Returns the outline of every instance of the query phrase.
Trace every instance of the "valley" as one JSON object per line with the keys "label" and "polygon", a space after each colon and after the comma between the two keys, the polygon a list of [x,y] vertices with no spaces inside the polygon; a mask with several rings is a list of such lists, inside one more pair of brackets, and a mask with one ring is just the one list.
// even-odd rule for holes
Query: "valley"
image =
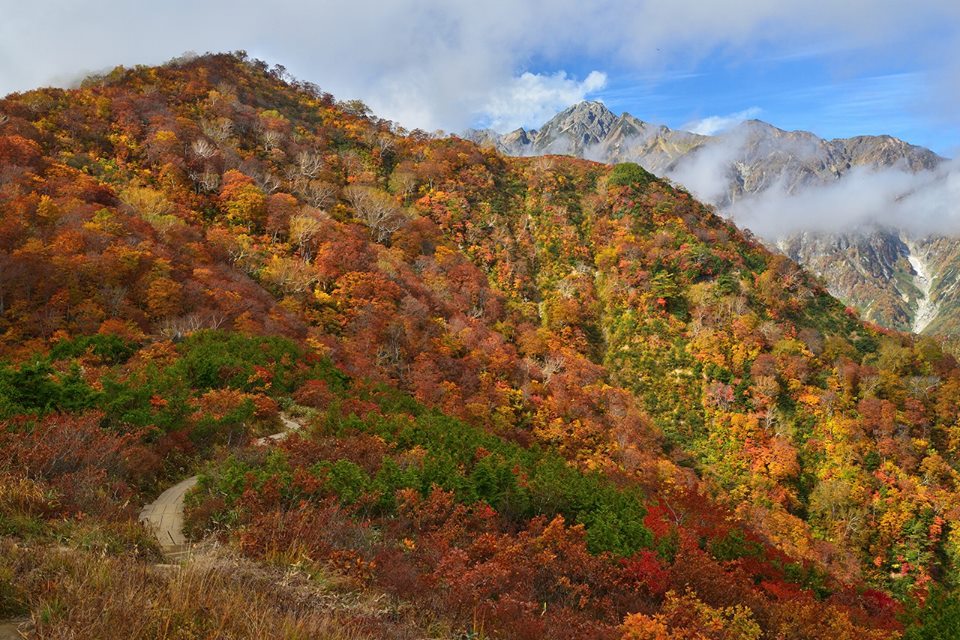
{"label": "valley", "polygon": [[921,333],[938,314],[938,307],[932,300],[932,283],[925,264],[915,253],[916,248],[909,245],[910,253],[907,258],[914,272],[914,285],[919,291],[919,298],[914,315],[913,324],[911,328],[914,333]]}

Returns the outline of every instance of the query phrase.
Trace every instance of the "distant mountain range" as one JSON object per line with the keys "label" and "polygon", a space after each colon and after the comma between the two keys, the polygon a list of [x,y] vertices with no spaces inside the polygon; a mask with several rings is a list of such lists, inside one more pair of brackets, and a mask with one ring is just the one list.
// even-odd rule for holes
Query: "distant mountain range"
{"label": "distant mountain range", "polygon": [[[952,237],[917,228],[904,212],[877,211],[866,225],[863,218],[846,227],[833,221],[822,200],[813,200],[808,208],[784,205],[787,200],[879,170],[931,176],[931,181],[942,180],[946,160],[932,151],[889,136],[863,136],[828,141],[805,131],[785,131],[758,120],[749,120],[713,137],[647,123],[627,113],[617,116],[599,101],[574,104],[536,130],[520,129],[501,135],[489,130],[470,130],[465,137],[515,156],[558,154],[571,155],[609,163],[634,161],[660,176],[668,177],[762,236],[764,240],[824,279],[833,294],[860,310],[865,318],[891,328],[926,333],[960,333],[960,247]],[[737,213],[751,202],[752,215],[743,219]],[[785,198],[769,198],[770,194],[781,194]]]}

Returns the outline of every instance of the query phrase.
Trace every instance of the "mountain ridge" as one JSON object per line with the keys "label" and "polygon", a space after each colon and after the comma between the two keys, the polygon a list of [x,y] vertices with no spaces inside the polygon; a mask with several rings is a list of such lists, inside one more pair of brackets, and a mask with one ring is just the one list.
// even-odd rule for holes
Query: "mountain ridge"
{"label": "mountain ridge", "polygon": [[[709,135],[696,133],[685,129],[672,129],[664,125],[655,125],[638,118],[626,111],[618,115],[611,110],[600,100],[583,100],[559,112],[539,128],[531,129],[520,127],[513,131],[501,134],[491,129],[468,129],[463,136],[479,143],[490,143],[502,145],[502,150],[509,155],[530,155],[523,152],[523,146],[532,145],[536,151],[559,144],[557,137],[575,127],[587,134],[587,138],[579,140],[578,144],[594,144],[605,141],[610,131],[629,126],[639,130],[651,128],[669,135],[690,136],[702,142],[722,136],[726,132],[740,128],[751,130],[761,129],[779,136],[800,137],[846,149],[851,157],[861,162],[867,162],[866,156],[877,153],[872,147],[878,143],[885,147],[886,153],[911,162],[911,167],[930,168],[948,159],[931,150],[888,134],[860,135],[827,139],[807,130],[787,130],[757,118],[749,118],[733,125],[718,134]],[[868,152],[856,152],[862,146],[871,147]],[[592,122],[598,123],[599,129],[589,127]],[[897,150],[890,152],[890,146]],[[517,137],[524,141],[517,142]]]}
{"label": "mountain ridge", "polygon": [[[888,135],[825,139],[807,131],[787,131],[758,119],[745,120],[712,137],[650,124],[625,113],[618,116],[597,101],[583,101],[564,110],[539,129],[498,136],[490,131],[466,133],[467,137],[510,155],[521,156],[557,153],[608,162],[637,161],[648,170],[671,179],[723,211],[732,211],[768,192],[794,196],[816,188],[837,184],[860,171],[897,170],[912,173],[935,173],[949,161],[932,151]],[[902,255],[904,261],[863,267],[857,262],[876,254],[870,251],[849,252],[850,242],[844,248],[825,255],[821,252],[840,245],[833,240],[837,233],[850,235],[851,229],[828,233],[805,228],[798,222],[799,231],[764,234],[769,247],[779,249],[826,280],[830,291],[882,325],[908,331],[918,327],[946,335],[960,331],[960,304],[955,295],[957,266],[953,261],[954,251],[938,236],[912,232],[888,223],[861,230],[870,245],[886,244],[881,253]],[[903,242],[937,252],[927,261],[934,266],[923,296],[913,281],[918,276]],[[762,212],[769,226],[776,226],[776,211]],[[915,322],[922,309],[924,321]]]}

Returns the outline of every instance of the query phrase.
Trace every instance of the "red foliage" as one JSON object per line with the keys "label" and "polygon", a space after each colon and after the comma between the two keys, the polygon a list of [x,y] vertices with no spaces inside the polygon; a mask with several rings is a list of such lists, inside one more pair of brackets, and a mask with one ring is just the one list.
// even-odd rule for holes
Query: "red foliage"
{"label": "red foliage", "polygon": [[6,136],[0,136],[0,165],[14,165],[22,167],[26,167],[35,168],[39,166],[42,156],[42,151],[39,145],[32,140],[27,139],[18,135],[10,135]]}
{"label": "red foliage", "polygon": [[101,428],[102,413],[91,412],[81,415],[52,414],[43,419],[27,432],[8,428],[0,431],[0,470],[13,474],[23,474],[30,478],[44,481],[57,491],[62,512],[66,514],[81,512],[104,517],[116,517],[131,507],[123,505],[134,493],[128,482],[140,481],[159,469],[158,458],[138,444],[139,434],[134,433],[123,435]]}
{"label": "red foliage", "polygon": [[295,393],[293,397],[296,402],[301,405],[314,408],[325,408],[333,398],[333,394],[329,391],[327,384],[322,380],[307,380]]}
{"label": "red foliage", "polygon": [[639,587],[645,590],[652,595],[659,596],[665,593],[669,586],[669,570],[666,564],[653,552],[649,550],[643,550],[631,558],[622,560],[622,578],[630,588],[635,589]]}

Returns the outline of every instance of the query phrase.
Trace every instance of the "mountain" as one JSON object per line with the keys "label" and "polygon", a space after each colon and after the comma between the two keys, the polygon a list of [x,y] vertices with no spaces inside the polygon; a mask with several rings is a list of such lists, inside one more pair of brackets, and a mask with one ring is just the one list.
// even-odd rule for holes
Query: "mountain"
{"label": "mountain", "polygon": [[[462,139],[401,133],[399,128],[243,53],[182,58],[160,67],[118,68],[70,90],[42,89],[0,99],[0,619],[29,616],[35,637],[158,638],[276,637],[727,638],[890,639],[952,624],[958,578],[960,365],[933,340],[865,324],[795,263],[763,246],[683,190],[632,163],[609,165],[568,157],[512,158]],[[173,515],[165,545],[137,522],[147,504]],[[599,115],[573,133],[579,141],[613,130]]]}
{"label": "mountain", "polygon": [[[671,178],[723,211],[736,212],[737,205],[767,191],[796,196],[814,188],[830,185],[861,169],[896,169],[911,172],[937,172],[945,160],[929,150],[886,136],[862,136],[846,139],[825,140],[805,131],[784,131],[758,120],[748,120],[716,136],[706,136],[650,125],[626,113],[616,116],[600,102],[582,102],[561,112],[540,129],[497,136],[491,132],[472,132],[467,136],[481,144],[491,144],[504,153],[516,156],[566,154],[607,162],[636,161],[650,171]],[[795,220],[783,230],[778,230],[776,203],[771,203],[766,211],[763,238],[770,244],[825,279],[830,292],[858,309],[866,318],[888,327],[910,331],[952,334],[960,330],[960,310],[954,292],[958,286],[955,242],[950,238],[912,230],[909,219],[901,225],[887,223],[834,232],[819,232]]]}
{"label": "mountain", "polygon": [[887,326],[915,332],[955,336],[960,328],[957,310],[960,306],[958,295],[958,278],[960,246],[955,238],[935,236],[915,236],[902,230],[877,228],[858,233],[797,233],[777,241],[778,249],[825,279],[831,291],[859,310],[864,316]]}
{"label": "mountain", "polygon": [[480,144],[494,146],[502,153],[515,156],[526,156],[550,154],[572,155],[607,162],[616,162],[643,158],[645,168],[654,171],[663,170],[676,159],[703,144],[705,137],[682,131],[672,131],[665,127],[650,125],[626,113],[616,116],[600,102],[584,101],[561,112],[538,130],[527,131],[522,128],[504,135],[499,135],[489,130],[471,130],[464,136]]}

